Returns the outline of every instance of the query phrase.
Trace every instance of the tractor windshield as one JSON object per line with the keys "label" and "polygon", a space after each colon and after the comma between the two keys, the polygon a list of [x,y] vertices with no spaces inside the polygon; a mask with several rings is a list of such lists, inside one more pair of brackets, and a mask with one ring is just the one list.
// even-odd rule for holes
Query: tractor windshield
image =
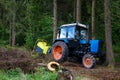
{"label": "tractor windshield", "polygon": [[74,38],[75,36],[74,37],[75,33],[75,27],[73,26],[71,27],[69,27],[68,30],[68,38]]}
{"label": "tractor windshield", "polygon": [[73,26],[68,26],[70,27],[67,26],[62,28],[61,28],[58,33],[58,38],[74,38],[75,36],[74,37],[75,33],[75,27]]}

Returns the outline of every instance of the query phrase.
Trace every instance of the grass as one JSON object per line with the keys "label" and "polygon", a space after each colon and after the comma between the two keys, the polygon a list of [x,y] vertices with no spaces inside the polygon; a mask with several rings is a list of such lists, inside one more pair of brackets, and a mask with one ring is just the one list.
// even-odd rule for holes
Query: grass
{"label": "grass", "polygon": [[113,45],[113,49],[115,58],[115,62],[120,62],[120,46],[118,45],[114,46],[116,45]]}
{"label": "grass", "polygon": [[118,45],[113,45],[113,49],[114,53],[120,53],[120,46]]}
{"label": "grass", "polygon": [[21,71],[22,70],[18,68],[14,70],[9,70],[5,72],[6,71],[0,71],[0,80],[56,80],[57,76],[57,73],[53,72],[55,73],[47,71],[46,72],[45,68],[39,68],[39,70],[37,72],[33,73],[29,74],[31,73],[24,73]]}
{"label": "grass", "polygon": [[115,62],[120,62],[120,52],[119,54],[117,53],[115,57]]}
{"label": "grass", "polygon": [[[56,80],[57,76],[57,72],[53,72],[47,71],[45,68],[41,67],[43,68],[38,68],[38,71],[34,73],[24,73],[21,71],[22,70],[18,68],[14,70],[10,70],[4,71],[0,70],[0,80]],[[75,80],[90,80],[88,78],[80,76],[77,75],[75,78]]]}

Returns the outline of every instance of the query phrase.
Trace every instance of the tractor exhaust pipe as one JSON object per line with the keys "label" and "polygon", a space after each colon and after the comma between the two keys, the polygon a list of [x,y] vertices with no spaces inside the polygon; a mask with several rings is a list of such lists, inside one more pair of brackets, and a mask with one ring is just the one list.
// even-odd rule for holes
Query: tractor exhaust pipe
{"label": "tractor exhaust pipe", "polygon": [[87,29],[88,27],[87,31],[86,42],[88,45],[89,43],[89,25],[86,25]]}

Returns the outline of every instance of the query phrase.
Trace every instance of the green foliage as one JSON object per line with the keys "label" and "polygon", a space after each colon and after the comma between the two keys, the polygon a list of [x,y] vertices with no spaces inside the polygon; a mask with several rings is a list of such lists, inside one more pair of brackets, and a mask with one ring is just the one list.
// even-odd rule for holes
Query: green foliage
{"label": "green foliage", "polygon": [[[113,1],[111,0],[111,6],[110,5],[111,9],[111,23],[112,31],[112,35],[113,47],[114,53],[120,53],[120,34],[119,36],[120,32],[120,25],[119,27],[120,23],[119,24],[120,20],[120,9],[119,11],[120,7],[119,9],[120,0],[117,0]],[[116,61],[120,61],[120,55],[115,58]]]}
{"label": "green foliage", "polygon": [[7,34],[5,29],[2,23],[0,21],[0,45],[3,46],[9,41],[7,39],[8,35],[9,34]]}
{"label": "green foliage", "polygon": [[100,0],[96,0],[96,6],[95,11],[96,9],[95,13],[96,11],[95,15],[96,13],[95,17],[96,15],[95,20],[95,33],[96,39],[106,40],[105,39],[105,30],[104,17],[104,1]]}
{"label": "green foliage", "polygon": [[[46,40],[49,44],[52,43],[53,28],[52,25],[53,27],[53,22],[51,14],[48,14],[50,13],[45,11],[45,10],[49,10],[49,8],[44,5],[47,5],[47,3],[46,1],[40,1],[30,0],[28,4],[27,2],[27,8],[28,12],[27,13],[27,17],[28,27],[26,33],[26,37],[25,39],[27,48],[33,49],[33,46],[37,39],[41,39]],[[49,4],[51,2],[49,1],[48,1]],[[38,6],[41,5],[41,7]]]}
{"label": "green foliage", "polygon": [[[10,41],[10,21],[12,18],[11,14],[12,14],[13,5],[10,4],[15,4],[15,18],[16,44],[18,46],[25,46],[30,49],[33,49],[33,46],[36,40],[39,39],[43,39],[47,41],[50,45],[52,43],[53,33],[53,0],[0,0],[0,46],[2,46],[9,45]],[[112,39],[114,47],[113,47],[115,52],[120,52],[119,48],[118,47],[120,44],[120,26],[119,28],[120,22],[120,12],[119,8],[120,0],[114,0],[116,1],[110,0],[111,4],[110,6],[111,10],[111,19],[112,35]],[[75,22],[74,16],[75,18],[74,9],[75,6],[74,1],[76,0],[58,0],[58,26],[60,26],[62,24]],[[96,0],[95,9],[95,33],[96,39],[100,39],[104,41],[105,43],[105,34],[104,15],[104,1],[102,0]],[[82,4],[81,9],[82,7],[81,13],[82,19],[82,23],[87,24],[90,26],[90,32],[91,30],[91,13],[92,1],[90,1],[82,0]]]}
{"label": "green foliage", "polygon": [[115,56],[115,62],[120,62],[120,54],[115,54],[118,56]]}
{"label": "green foliage", "polygon": [[118,45],[113,45],[114,54],[115,53],[120,53],[120,46]]}
{"label": "green foliage", "polygon": [[27,74],[26,72],[26,74],[21,71],[22,70],[18,68],[14,70],[9,70],[5,72],[4,71],[0,71],[0,80],[56,80],[57,76],[57,73],[50,72],[45,70],[45,68],[40,68],[37,72],[29,74],[30,73]]}
{"label": "green foliage", "polygon": [[33,28],[32,26],[29,30],[28,28],[28,32],[26,34],[26,39],[25,37],[26,42],[26,46],[29,48],[33,48],[33,46],[37,39],[41,39],[45,40],[49,43],[52,43],[52,37],[53,33],[52,35],[53,31],[52,22],[53,24],[52,19],[49,15],[44,15],[46,16],[42,16],[40,20],[36,21],[36,23]]}
{"label": "green foliage", "polygon": [[[57,76],[57,73],[55,73],[47,71],[43,68],[39,68],[38,73],[37,71],[34,75],[33,73],[34,77],[32,77],[36,80],[56,80]],[[39,76],[38,77],[38,75],[39,75]]]}
{"label": "green foliage", "polygon": [[4,71],[0,71],[0,79],[3,80],[21,80],[20,77],[20,73],[19,75],[20,69],[16,69],[14,70],[9,70],[5,72]]}
{"label": "green foliage", "polygon": [[30,31],[26,33],[26,38],[25,39],[26,43],[26,47],[29,49],[32,49],[34,44],[33,37],[33,35]]}
{"label": "green foliage", "polygon": [[52,43],[52,37],[53,29],[52,25],[53,27],[53,22],[52,17],[48,15],[45,15],[42,17],[41,18],[38,24],[40,24],[37,26],[41,26],[39,28],[41,27],[41,31],[37,32],[36,33],[35,31],[36,35],[37,35],[38,32],[38,36],[37,37],[41,39],[47,40],[49,43]]}
{"label": "green foliage", "polygon": [[113,47],[115,59],[116,62],[120,62],[120,46],[113,45]]}

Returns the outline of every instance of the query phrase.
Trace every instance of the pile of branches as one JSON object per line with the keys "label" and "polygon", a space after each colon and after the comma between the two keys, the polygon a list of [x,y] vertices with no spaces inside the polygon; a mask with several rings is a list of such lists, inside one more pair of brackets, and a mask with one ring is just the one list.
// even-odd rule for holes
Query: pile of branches
{"label": "pile of branches", "polygon": [[11,50],[0,49],[0,69],[4,70],[13,69],[19,68],[23,70],[21,71],[28,72],[34,72],[35,70],[36,65],[37,67],[37,62],[29,55],[31,55],[30,52],[17,49],[9,49]]}

